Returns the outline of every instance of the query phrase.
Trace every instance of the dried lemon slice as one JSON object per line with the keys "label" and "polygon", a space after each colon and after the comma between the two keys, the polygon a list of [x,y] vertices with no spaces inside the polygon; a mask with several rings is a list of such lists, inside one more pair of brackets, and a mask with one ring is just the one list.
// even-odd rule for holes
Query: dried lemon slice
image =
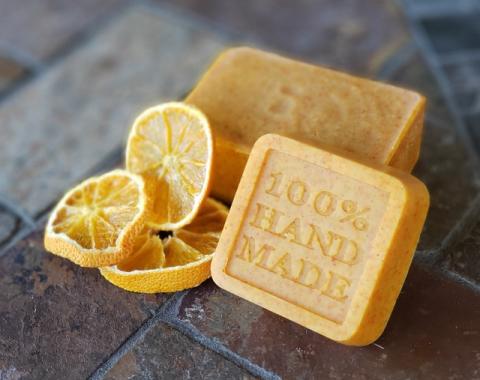
{"label": "dried lemon slice", "polygon": [[45,248],[53,254],[64,257],[82,266],[89,267],[97,267],[117,263],[124,259],[134,251],[134,244],[137,236],[144,227],[148,212],[151,204],[146,194],[145,182],[141,177],[123,170],[116,170],[103,175],[86,180],[68,192],[60,201],[53,211],[46,227],[44,240]]}
{"label": "dried lemon slice", "polygon": [[[207,199],[197,216],[191,224],[180,230],[175,231],[171,237],[165,239],[163,248],[147,244],[151,249],[143,251],[140,256],[134,255],[132,259],[128,259],[128,266],[123,262],[117,265],[100,268],[100,272],[109,282],[126,290],[144,293],[173,292],[197,286],[210,277],[210,264],[229,209],[212,199]],[[162,256],[163,254],[165,258],[164,264],[154,268],[144,269],[143,262],[152,262],[152,257]],[[136,263],[135,257],[139,257]]]}
{"label": "dried lemon slice", "polygon": [[210,128],[207,118],[196,108],[180,103],[170,102],[148,109],[141,114],[135,121],[128,139],[126,157],[126,165],[128,170],[143,176],[155,186],[155,200],[150,224],[153,228],[161,230],[174,230],[186,225],[193,220],[208,192],[210,181],[213,153],[213,142]]}

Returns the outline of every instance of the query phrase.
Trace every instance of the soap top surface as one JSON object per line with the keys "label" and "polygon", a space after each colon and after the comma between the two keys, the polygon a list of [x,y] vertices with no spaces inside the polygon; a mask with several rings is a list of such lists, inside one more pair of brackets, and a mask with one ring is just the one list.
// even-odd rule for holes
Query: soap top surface
{"label": "soap top surface", "polygon": [[206,113],[216,133],[245,147],[247,151],[260,136],[269,133],[275,133],[302,140],[308,137],[311,141],[335,146],[377,162],[388,163],[418,113],[424,111],[425,99],[415,92],[393,86],[356,77],[325,68],[304,63],[255,49],[243,47],[226,50],[213,64],[186,100]]}
{"label": "soap top surface", "polygon": [[[346,341],[360,328],[384,264],[396,254],[412,255],[428,208],[428,193],[421,182],[407,174],[385,167],[386,173],[371,164],[362,164],[338,154],[315,148],[284,137],[268,135],[263,137],[255,144],[228,217],[212,266],[212,277],[220,286],[329,337],[335,340]],[[414,243],[404,247],[394,238],[406,222],[414,236]],[[419,203],[411,210],[412,201]],[[405,249],[405,253],[391,251]]]}

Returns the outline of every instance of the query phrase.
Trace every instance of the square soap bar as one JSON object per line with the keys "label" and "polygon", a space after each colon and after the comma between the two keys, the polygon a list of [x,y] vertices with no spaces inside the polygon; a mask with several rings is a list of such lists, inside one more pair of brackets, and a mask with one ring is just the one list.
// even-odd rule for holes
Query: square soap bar
{"label": "square soap bar", "polygon": [[338,342],[351,345],[366,345],[377,339],[385,327],[408,271],[426,215],[429,203],[429,194],[424,184],[409,174],[390,167],[366,162],[362,163],[334,152],[320,149],[277,135],[265,135],[258,140],[252,151],[231,208],[212,263],[212,277],[219,286]]}
{"label": "square soap bar", "polygon": [[372,161],[390,165],[410,172],[418,158],[421,140],[425,102],[424,97],[414,92],[389,85],[356,77],[324,68],[300,62],[262,51],[244,47],[229,49],[220,55],[187,98],[186,102],[193,104],[203,111],[209,119],[217,139],[216,147],[215,174],[212,190],[214,195],[226,201],[232,201],[252,145],[263,134],[274,133],[306,141],[314,145],[325,144],[351,152]]}

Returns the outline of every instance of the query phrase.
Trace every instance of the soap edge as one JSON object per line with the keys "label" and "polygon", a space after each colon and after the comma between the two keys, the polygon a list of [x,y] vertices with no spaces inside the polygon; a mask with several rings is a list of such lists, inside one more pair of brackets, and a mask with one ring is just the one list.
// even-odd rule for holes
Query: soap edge
{"label": "soap edge", "polygon": [[[406,202],[389,249],[384,259],[390,258],[388,266],[382,266],[370,295],[370,300],[379,298],[384,301],[369,302],[360,321],[357,326],[357,330],[351,336],[339,342],[344,344],[356,346],[363,346],[373,343],[384,333],[395,307],[396,302],[409,272],[428,212],[430,201],[429,191],[423,182],[410,175],[398,179],[398,185],[402,186]],[[415,223],[415,227],[411,233],[399,233],[398,229],[403,225],[410,225]],[[398,254],[399,246],[404,245],[407,240],[409,245],[403,249],[403,255]],[[384,305],[378,313],[378,304]],[[362,328],[363,325],[372,328]]]}
{"label": "soap edge", "polygon": [[[381,322],[377,322],[373,329],[361,330],[372,313],[371,308],[375,306],[370,302],[366,305],[357,322],[346,329],[345,324],[333,327],[336,331],[330,334],[325,332],[325,327],[329,323],[314,313],[306,313],[307,321],[310,314],[315,318],[304,324],[300,322],[298,317],[294,318],[291,313],[278,311],[280,305],[290,304],[284,300],[274,296],[262,297],[262,291],[231,276],[224,271],[229,259],[232,247],[230,242],[226,242],[221,238],[220,249],[226,246],[227,250],[222,256],[215,255],[212,262],[212,278],[218,286],[248,301],[258,305],[319,334],[342,344],[360,346],[369,344],[376,340],[384,331],[411,263],[403,264],[400,278],[383,310]],[[427,188],[421,181],[409,174],[382,164],[366,162],[366,164],[353,158],[357,164],[366,166],[371,169],[383,170],[392,178],[394,183],[402,189],[408,202],[399,219],[406,217],[406,210],[411,208],[415,200],[407,195],[411,194],[415,195],[419,191],[424,194],[425,212],[419,225],[422,226],[427,213],[429,196]],[[251,170],[255,175],[255,183],[261,173],[261,166],[255,167],[258,162],[259,158],[265,159],[266,153],[271,147],[272,143],[282,139],[292,141],[298,145],[304,145],[310,149],[322,149],[275,134],[267,134],[257,140],[252,149],[253,160],[249,159],[238,188],[244,190],[238,193],[244,199],[241,206],[237,206],[238,201],[234,201],[233,207],[238,208],[235,213],[241,212],[242,204],[250,200],[244,198],[254,184],[250,183],[248,190],[243,183],[247,180]],[[415,240],[408,245],[404,258],[411,262],[421,229],[419,227]],[[382,276],[385,277],[385,267],[382,267],[377,280],[370,291],[371,299],[380,286]],[[388,251],[384,258],[391,254],[394,249],[402,240],[395,234],[396,242]],[[346,157],[337,151],[333,152],[329,149],[322,150],[352,161],[352,157]],[[227,217],[226,231],[234,227]],[[322,327],[316,325],[315,320],[321,320]],[[395,266],[391,263],[398,264],[398,260],[390,262],[390,267]],[[390,278],[388,282],[395,284]],[[261,149],[257,149],[260,144]]]}

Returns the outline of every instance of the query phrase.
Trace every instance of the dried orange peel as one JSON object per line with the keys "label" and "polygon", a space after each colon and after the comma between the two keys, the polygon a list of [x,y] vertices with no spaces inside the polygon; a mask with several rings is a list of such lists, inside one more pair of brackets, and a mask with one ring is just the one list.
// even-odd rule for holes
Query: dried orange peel
{"label": "dried orange peel", "polygon": [[[163,246],[148,243],[148,239],[159,238],[146,235],[147,241],[144,246],[149,248],[127,260],[127,265],[123,262],[116,265],[100,268],[100,272],[109,282],[126,290],[144,293],[171,292],[178,291],[197,286],[210,277],[210,266],[213,255],[228,212],[228,208],[211,198],[207,199],[192,223],[179,230],[174,231],[172,236],[165,239]],[[157,268],[145,267],[144,262],[153,262],[163,255],[165,259],[163,265],[159,263]]]}
{"label": "dried orange peel", "polygon": [[[100,267],[101,274],[110,282],[127,290],[148,293],[177,291],[196,286],[210,277],[210,265],[228,210],[225,206],[207,197],[210,187],[214,145],[208,120],[200,111],[193,107],[182,103],[171,102],[147,109],[135,121],[127,141],[126,164],[127,170],[116,170],[101,176],[88,179],[67,193],[53,210],[46,228],[44,242],[47,250],[85,267]],[[172,231],[170,236],[162,240],[158,235],[158,231]]]}
{"label": "dried orange peel", "polygon": [[127,142],[126,159],[126,166],[129,171],[141,175],[155,187],[155,199],[149,224],[156,229],[165,231],[179,229],[192,221],[209,191],[213,154],[213,142],[209,122],[202,112],[191,106],[182,103],[170,102],[147,109],[135,120]]}
{"label": "dried orange peel", "polygon": [[123,170],[115,170],[101,176],[88,179],[71,190],[62,198],[53,211],[46,226],[44,241],[46,249],[54,254],[68,259],[81,266],[88,267],[97,267],[117,263],[124,259],[134,252],[136,238],[144,228],[151,204],[144,181],[141,177]]}

